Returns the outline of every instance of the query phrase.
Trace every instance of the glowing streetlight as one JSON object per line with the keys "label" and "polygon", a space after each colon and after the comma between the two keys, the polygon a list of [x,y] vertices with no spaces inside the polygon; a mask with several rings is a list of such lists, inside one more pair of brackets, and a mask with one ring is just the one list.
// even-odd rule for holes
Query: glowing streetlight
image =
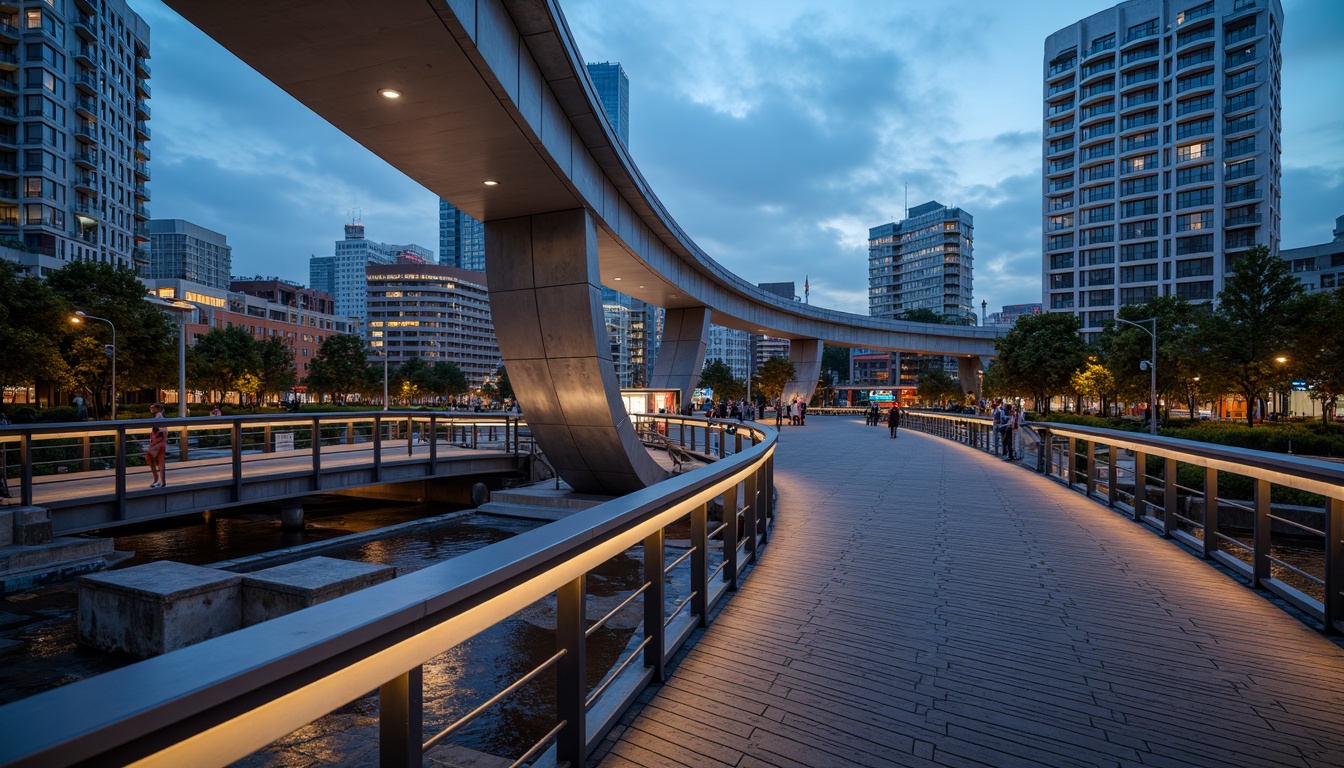
{"label": "glowing streetlight", "polygon": [[174,312],[178,316],[179,344],[179,384],[178,389],[179,417],[183,418],[187,417],[185,360],[186,356],[186,314],[194,310],[196,306],[180,299],[166,299],[151,295],[145,295],[144,300],[148,303],[165,310]]}
{"label": "glowing streetlight", "polygon": [[110,346],[111,354],[111,419],[115,421],[116,417],[117,397],[116,372],[116,329],[114,324],[108,319],[90,315],[83,311],[76,311],[75,315],[70,318],[71,323],[78,325],[82,323],[85,319],[103,322],[109,325],[112,335],[112,342]]}
{"label": "glowing streetlight", "polygon": [[[1156,317],[1135,321],[1131,321],[1116,317],[1115,321],[1136,327],[1150,335],[1151,339],[1151,351],[1150,360],[1140,362],[1141,369],[1147,369],[1150,373],[1150,434],[1157,435],[1157,405],[1156,396],[1157,360]],[[1151,330],[1139,323],[1151,322],[1153,326]]]}

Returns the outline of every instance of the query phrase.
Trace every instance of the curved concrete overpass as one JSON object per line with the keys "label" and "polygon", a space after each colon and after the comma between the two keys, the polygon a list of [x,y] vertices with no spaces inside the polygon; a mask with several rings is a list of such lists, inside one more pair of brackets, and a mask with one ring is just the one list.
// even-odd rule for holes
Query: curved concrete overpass
{"label": "curved concrete overpass", "polygon": [[[373,5],[345,0],[278,4],[264,0],[167,0],[170,6],[305,105],[410,177],[485,223],[493,318],[511,380],[543,447],[572,486],[590,492],[626,493],[663,477],[636,440],[620,408],[603,323],[599,288],[604,284],[669,311],[667,337],[654,374],[655,384],[690,389],[703,361],[704,335],[708,322],[795,340],[796,392],[806,396],[816,384],[822,343],[957,356],[963,360],[962,381],[973,387],[981,358],[992,356],[995,330],[891,321],[799,304],[767,293],[723,268],[695,245],[658,200],[606,120],[558,4],[541,0],[387,0]],[[401,99],[384,99],[379,90],[401,91]]]}

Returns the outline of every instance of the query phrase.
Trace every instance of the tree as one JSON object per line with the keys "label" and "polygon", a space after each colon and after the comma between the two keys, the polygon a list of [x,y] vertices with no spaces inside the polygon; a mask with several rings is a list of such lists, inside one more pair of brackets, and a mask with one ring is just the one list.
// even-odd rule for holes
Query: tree
{"label": "tree", "polygon": [[819,377],[818,383],[820,402],[825,405],[829,405],[833,404],[834,397],[834,389],[836,385],[835,376],[835,372],[829,369],[823,369]]}
{"label": "tree", "polygon": [[456,363],[449,361],[442,361],[431,364],[427,381],[427,386],[430,393],[442,397],[461,395],[469,391],[470,387],[465,374]]}
{"label": "tree", "polygon": [[[497,369],[495,374],[496,380],[496,385],[499,391],[499,396],[503,399],[514,399],[515,395],[505,366],[501,364]],[[463,392],[466,391],[464,386]],[[460,394],[455,392],[454,394]]]}
{"label": "tree", "polygon": [[905,321],[938,324],[943,324],[946,322],[944,316],[937,313],[930,309],[924,308],[917,308],[906,310],[899,315],[898,319]]}
{"label": "tree", "polygon": [[1312,294],[1301,298],[1297,323],[1289,349],[1291,370],[1309,386],[1312,398],[1322,401],[1322,421],[1329,423],[1337,399],[1344,394],[1344,319],[1344,290],[1336,290],[1332,292]]}
{"label": "tree", "polygon": [[1246,399],[1248,424],[1254,425],[1254,413],[1250,404],[1267,393],[1268,388],[1284,374],[1274,359],[1287,353],[1292,340],[1291,332],[1301,307],[1302,286],[1292,275],[1286,262],[1271,253],[1265,245],[1252,248],[1235,262],[1235,272],[1227,278],[1215,312],[1201,320],[1194,342],[1205,354],[1200,356],[1210,375],[1228,390],[1237,392]]}
{"label": "tree", "polygon": [[[331,335],[324,340],[310,364],[307,385],[314,394],[336,397],[369,391],[366,381],[368,372],[367,355],[362,341],[357,336],[343,335]],[[382,378],[380,369],[378,377],[380,391]]]}
{"label": "tree", "polygon": [[755,390],[759,392],[770,401],[778,400],[782,397],[785,386],[796,377],[796,366],[786,358],[780,357],[771,357],[760,367],[756,376]]}
{"label": "tree", "polygon": [[[1192,337],[1204,310],[1177,297],[1153,297],[1141,304],[1122,307],[1118,314],[1121,319],[1137,322],[1156,318],[1157,348],[1157,394],[1168,402],[1186,399],[1189,379],[1198,375],[1199,364],[1192,352]],[[1098,345],[1113,379],[1116,393],[1131,401],[1149,401],[1151,377],[1139,363],[1152,357],[1152,338],[1142,329],[1123,323],[1111,323],[1103,333]],[[1153,329],[1153,322],[1138,322],[1144,328]]]}
{"label": "tree", "polygon": [[918,373],[916,393],[925,404],[935,405],[948,400],[953,400],[960,403],[965,394],[959,382],[944,370],[938,369],[928,369]]}
{"label": "tree", "polygon": [[[213,394],[234,391],[255,395],[260,387],[261,358],[257,342],[250,332],[240,326],[213,328],[196,342],[188,351],[187,364],[192,380],[199,386]],[[243,378],[250,375],[251,379]]]}
{"label": "tree", "polygon": [[1080,396],[1097,400],[1100,406],[1100,410],[1104,414],[1109,412],[1108,404],[1115,399],[1116,391],[1116,381],[1109,368],[1097,361],[1095,357],[1089,357],[1085,365],[1071,376],[1071,386]]}
{"label": "tree", "polygon": [[837,380],[833,385],[839,381],[848,381],[850,369],[851,350],[846,347],[838,347],[824,344],[822,358],[822,371],[833,371]]}
{"label": "tree", "polygon": [[[157,307],[145,301],[146,291],[133,270],[95,262],[73,261],[47,276],[46,282],[52,292],[63,300],[58,305],[63,309],[80,310],[113,322],[117,333],[116,354],[118,389],[122,391],[171,386],[176,380],[177,349],[175,323]],[[107,325],[94,321],[79,334],[94,334],[106,343],[112,341]],[[59,325],[71,329],[67,315]],[[74,335],[62,333],[62,337],[72,343]]]}
{"label": "tree", "polygon": [[297,381],[297,371],[294,361],[292,349],[281,336],[271,336],[257,345],[257,349],[261,365],[258,370],[259,388],[258,396],[279,395],[294,386]]}
{"label": "tree", "polygon": [[998,356],[992,381],[987,371],[987,385],[991,380],[995,386],[1029,393],[1035,402],[1035,409],[1048,414],[1051,396],[1071,391],[1071,376],[1083,365],[1086,355],[1086,344],[1078,334],[1080,323],[1077,317],[1068,313],[1042,313],[1021,317],[1006,335],[995,340]]}
{"label": "tree", "polygon": [[708,362],[703,368],[699,378],[698,387],[704,389],[712,390],[716,400],[737,400],[745,395],[745,384],[734,377],[731,367],[722,360],[717,358]]}
{"label": "tree", "polygon": [[63,381],[70,375],[58,342],[69,335],[69,306],[43,280],[20,273],[9,261],[0,260],[0,386],[29,386],[40,380]]}

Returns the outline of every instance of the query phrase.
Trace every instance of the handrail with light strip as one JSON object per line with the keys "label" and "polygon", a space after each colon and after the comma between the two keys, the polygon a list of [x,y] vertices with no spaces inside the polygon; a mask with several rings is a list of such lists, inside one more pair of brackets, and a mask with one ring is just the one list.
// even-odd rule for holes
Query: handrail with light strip
{"label": "handrail with light strip", "polygon": [[[380,690],[380,753],[384,764],[420,764],[423,723],[419,720],[423,664],[540,599],[555,594],[558,649],[567,652],[557,660],[556,759],[578,767],[631,701],[652,680],[663,678],[665,662],[708,617],[713,606],[736,587],[744,567],[765,544],[772,515],[773,456],[778,435],[773,429],[667,416],[667,420],[723,432],[731,425],[748,444],[724,459],[492,545],[359,592],[220,637],[0,707],[0,765],[48,767],[91,762],[151,766],[227,766],[370,691]],[[586,707],[584,581],[587,572],[637,546],[645,553],[644,658],[616,681],[603,681],[601,699]],[[691,613],[665,629],[663,530],[689,517],[694,553],[690,575]],[[725,509],[722,536],[723,578],[709,577],[707,513],[711,501]],[[748,531],[737,529],[739,498],[745,503]]]}

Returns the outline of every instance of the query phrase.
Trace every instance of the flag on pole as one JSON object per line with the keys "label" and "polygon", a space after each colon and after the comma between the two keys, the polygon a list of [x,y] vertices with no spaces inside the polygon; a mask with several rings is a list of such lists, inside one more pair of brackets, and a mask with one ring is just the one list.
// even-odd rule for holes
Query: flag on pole
{"label": "flag on pole", "polygon": [[809,295],[810,297],[810,287],[809,278],[805,275],[805,303],[810,304]]}

